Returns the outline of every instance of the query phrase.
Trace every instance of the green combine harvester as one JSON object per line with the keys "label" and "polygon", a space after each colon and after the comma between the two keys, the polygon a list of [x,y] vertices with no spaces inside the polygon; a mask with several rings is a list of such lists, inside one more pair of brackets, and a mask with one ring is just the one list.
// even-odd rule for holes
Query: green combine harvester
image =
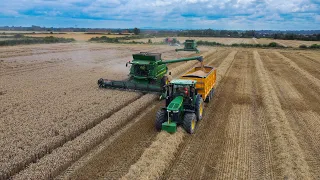
{"label": "green combine harvester", "polygon": [[161,58],[161,53],[150,53],[142,52],[137,54],[133,54],[133,58],[132,62],[129,61],[126,65],[127,67],[130,63],[131,65],[129,77],[126,81],[120,81],[105,79],[102,78],[98,80],[99,87],[104,88],[110,88],[130,90],[136,90],[146,92],[158,92],[162,93],[164,89],[163,89],[166,84],[168,84],[168,78],[166,75],[168,71],[167,64],[172,63],[195,60],[202,62],[203,60],[202,56],[191,57],[164,61]]}
{"label": "green combine harvester", "polygon": [[195,40],[186,40],[184,43],[184,48],[182,49],[175,49],[175,51],[196,51],[197,53],[201,52],[197,49],[197,44]]}

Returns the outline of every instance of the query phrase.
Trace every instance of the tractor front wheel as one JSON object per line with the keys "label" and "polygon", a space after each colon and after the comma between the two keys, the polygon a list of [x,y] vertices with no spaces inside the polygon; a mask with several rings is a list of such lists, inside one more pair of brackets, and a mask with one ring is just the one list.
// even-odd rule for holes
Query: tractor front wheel
{"label": "tractor front wheel", "polygon": [[195,105],[196,116],[198,121],[202,119],[203,113],[204,105],[202,97],[201,97],[198,93]]}
{"label": "tractor front wheel", "polygon": [[163,109],[162,109],[158,111],[156,115],[155,127],[157,131],[161,131],[162,127],[162,123],[163,123],[167,120],[166,116],[167,117],[166,111]]}
{"label": "tractor front wheel", "polygon": [[184,116],[183,125],[184,129],[188,132],[187,133],[193,134],[195,130],[196,124],[196,117],[195,113],[186,113]]}

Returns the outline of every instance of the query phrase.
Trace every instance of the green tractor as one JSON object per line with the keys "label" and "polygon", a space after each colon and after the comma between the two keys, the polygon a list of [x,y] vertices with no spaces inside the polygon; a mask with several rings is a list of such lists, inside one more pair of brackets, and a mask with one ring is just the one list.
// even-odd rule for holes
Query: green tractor
{"label": "green tractor", "polygon": [[196,86],[196,80],[180,79],[176,79],[171,81],[168,85],[165,86],[166,96],[166,107],[162,108],[157,112],[156,117],[155,126],[158,131],[164,130],[170,133],[174,133],[177,129],[177,125],[181,125],[190,134],[194,133],[197,121],[202,119],[204,105],[203,100],[201,96],[197,91]]}
{"label": "green tractor", "polygon": [[201,52],[197,49],[197,44],[195,40],[186,40],[184,43],[184,48],[182,49],[175,49],[175,51],[196,51],[196,53],[197,53]]}

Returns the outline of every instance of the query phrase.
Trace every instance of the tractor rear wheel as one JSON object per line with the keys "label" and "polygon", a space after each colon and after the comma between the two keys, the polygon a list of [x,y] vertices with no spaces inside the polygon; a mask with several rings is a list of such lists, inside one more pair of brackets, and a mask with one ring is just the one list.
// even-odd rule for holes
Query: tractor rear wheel
{"label": "tractor rear wheel", "polygon": [[195,113],[186,113],[184,116],[183,124],[183,128],[187,131],[187,133],[193,134],[195,130],[196,123],[197,119],[196,121],[196,117]]}
{"label": "tractor rear wheel", "polygon": [[204,104],[203,101],[202,97],[198,94],[197,97],[195,105],[196,116],[198,121],[202,119],[203,113]]}
{"label": "tractor rear wheel", "polygon": [[162,109],[158,111],[156,115],[155,126],[155,127],[157,131],[161,131],[162,127],[162,123],[164,123],[167,119],[167,115],[165,110],[163,109]]}

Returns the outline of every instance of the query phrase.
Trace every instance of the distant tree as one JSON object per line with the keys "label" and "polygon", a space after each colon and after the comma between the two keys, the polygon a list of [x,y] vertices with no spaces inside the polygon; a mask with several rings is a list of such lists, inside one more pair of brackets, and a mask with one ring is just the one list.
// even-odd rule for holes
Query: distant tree
{"label": "distant tree", "polygon": [[272,42],[267,45],[270,47],[275,47],[279,46],[276,42]]}
{"label": "distant tree", "polygon": [[150,40],[149,38],[148,43],[151,44],[152,42],[151,38]]}
{"label": "distant tree", "polygon": [[135,35],[141,34],[140,33],[140,29],[136,28],[135,27],[133,31]]}

